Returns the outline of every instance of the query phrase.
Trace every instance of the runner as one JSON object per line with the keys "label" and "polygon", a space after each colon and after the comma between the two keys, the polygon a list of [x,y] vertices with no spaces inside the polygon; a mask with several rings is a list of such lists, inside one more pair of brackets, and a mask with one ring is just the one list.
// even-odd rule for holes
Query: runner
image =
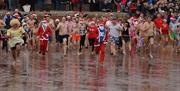
{"label": "runner", "polygon": [[75,19],[73,19],[73,28],[72,37],[73,49],[77,49],[80,41],[80,35],[79,30],[80,28],[79,21]]}
{"label": "runner", "polygon": [[[57,45],[59,45],[58,38],[59,33],[59,29],[55,29],[55,37]],[[57,27],[60,22],[61,21],[57,18],[55,21],[55,28],[57,28]]]}
{"label": "runner", "polygon": [[64,17],[62,17],[62,19],[60,23],[58,25],[56,29],[57,30],[59,30],[58,40],[60,43],[61,45],[63,42],[63,53],[64,51],[63,55],[66,56],[67,54],[68,42],[69,38],[69,34],[67,28],[68,27],[66,23],[66,18]]}
{"label": "runner", "polygon": [[30,38],[29,43],[31,47],[31,49],[36,50],[37,50],[38,42],[37,38],[36,40],[37,27],[38,23],[37,19],[37,15],[33,13],[30,17],[30,18],[27,23],[29,26],[30,32],[31,30],[31,34]]}
{"label": "runner", "polygon": [[157,15],[154,21],[156,28],[155,36],[156,44],[158,44],[160,46],[161,37],[160,34],[160,29],[163,23],[163,20],[160,14],[157,14]]}
{"label": "runner", "polygon": [[167,20],[165,19],[164,18],[163,23],[160,29],[160,30],[162,41],[161,41],[163,46],[167,45],[168,44],[169,36],[169,25],[167,24]]}
{"label": "runner", "polygon": [[87,26],[83,20],[80,20],[79,24],[80,22],[80,29],[79,30],[81,38],[80,39],[80,45],[78,46],[80,46],[78,55],[81,55],[82,53],[82,49],[85,45],[86,35],[87,30]]}
{"label": "runner", "polygon": [[148,53],[150,58],[153,58],[152,51],[154,48],[153,49],[154,45],[154,39],[155,25],[151,18],[152,17],[147,17],[146,22],[144,24],[144,29],[145,35],[144,33],[145,39],[145,47],[148,47],[149,51]]}
{"label": "runner", "polygon": [[111,22],[110,21],[108,25],[107,23],[109,22],[106,23],[106,27],[107,25],[110,30],[110,46],[111,54],[115,56],[117,53],[117,47],[118,47],[120,42],[119,38],[120,34],[120,27],[117,23],[116,18],[113,18]]}
{"label": "runner", "polygon": [[7,35],[9,39],[9,47],[11,48],[12,54],[14,60],[13,65],[17,62],[20,62],[19,56],[20,58],[20,52],[21,46],[24,42],[22,38],[23,34],[24,36],[25,31],[21,28],[20,27],[20,23],[18,19],[12,19],[10,23],[11,27],[8,31],[7,29]]}
{"label": "runner", "polygon": [[96,53],[99,53],[99,61],[101,65],[104,63],[105,55],[105,47],[108,41],[108,37],[109,33],[107,29],[106,29],[104,24],[102,21],[99,25],[98,30],[98,34],[97,39],[95,43],[96,49]]}
{"label": "runner", "polygon": [[0,19],[0,48],[2,44],[1,39],[2,41],[3,32],[3,28],[5,24],[4,24],[3,20]]}
{"label": "runner", "polygon": [[169,25],[170,29],[170,33],[168,34],[170,34],[170,38],[173,43],[173,47],[176,49],[177,48],[175,48],[178,41],[177,38],[178,35],[177,34],[178,30],[177,32],[178,25],[180,25],[178,22],[180,18],[176,20],[174,16],[173,15],[170,19],[170,24]]}
{"label": "runner", "polygon": [[37,37],[39,40],[40,45],[40,49],[39,53],[43,55],[45,55],[47,51],[49,36],[51,35],[52,31],[50,28],[46,19],[45,19],[42,21],[41,22],[36,35],[37,35]]}
{"label": "runner", "polygon": [[71,16],[67,16],[67,19],[65,23],[67,27],[67,32],[68,38],[67,43],[68,41],[68,48],[70,48],[72,44],[72,40],[70,39],[72,39],[73,25],[72,19]]}
{"label": "runner", "polygon": [[91,21],[90,24],[90,26],[88,26],[87,33],[88,38],[89,42],[89,44],[91,47],[91,54],[94,54],[94,44],[97,38],[98,32],[98,27],[97,27],[95,22],[93,21]]}
{"label": "runner", "polygon": [[130,47],[129,48],[129,51],[131,51],[130,38],[129,32],[129,28],[130,26],[128,22],[127,21],[124,25],[123,23],[123,29],[121,33],[123,34],[121,34],[122,40],[122,44],[123,54],[126,54],[126,46]]}

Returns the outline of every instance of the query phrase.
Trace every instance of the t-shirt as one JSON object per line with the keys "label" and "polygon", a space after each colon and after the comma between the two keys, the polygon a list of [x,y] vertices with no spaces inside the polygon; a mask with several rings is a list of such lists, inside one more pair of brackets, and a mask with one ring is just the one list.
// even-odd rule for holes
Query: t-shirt
{"label": "t-shirt", "polygon": [[176,32],[177,28],[177,27],[179,24],[178,23],[174,23],[170,22],[170,26],[169,24],[171,30],[174,32]]}
{"label": "t-shirt", "polygon": [[87,33],[88,31],[88,37],[89,39],[96,38],[97,38],[98,34],[98,28],[95,26],[89,26],[88,29]]}
{"label": "t-shirt", "polygon": [[121,28],[119,24],[113,25],[112,22],[109,26],[110,32],[110,36],[117,37],[121,36],[120,35],[120,31],[119,31]]}
{"label": "t-shirt", "polygon": [[80,35],[85,35],[86,33],[86,24],[80,24],[80,33],[79,31]]}
{"label": "t-shirt", "polygon": [[160,29],[162,25],[163,21],[162,18],[156,18],[154,21],[155,24],[158,29]]}

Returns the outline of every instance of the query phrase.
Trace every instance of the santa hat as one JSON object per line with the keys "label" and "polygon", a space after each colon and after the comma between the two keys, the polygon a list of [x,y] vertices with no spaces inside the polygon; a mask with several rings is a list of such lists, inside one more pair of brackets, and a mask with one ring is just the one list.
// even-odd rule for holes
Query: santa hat
{"label": "santa hat", "polygon": [[95,24],[95,21],[94,20],[90,20],[89,23],[90,25]]}
{"label": "santa hat", "polygon": [[56,18],[55,22],[59,22],[61,20],[57,19]]}
{"label": "santa hat", "polygon": [[171,20],[175,20],[175,17],[173,16],[170,17]]}
{"label": "santa hat", "polygon": [[45,19],[42,21],[40,22],[44,23],[47,23],[47,20]]}
{"label": "santa hat", "polygon": [[105,24],[104,21],[100,20],[102,21],[99,21],[99,25],[102,26]]}
{"label": "santa hat", "polygon": [[138,17],[134,16],[130,18],[135,21],[138,20]]}
{"label": "santa hat", "polygon": [[68,19],[70,19],[72,17],[68,15],[67,18]]}
{"label": "santa hat", "polygon": [[36,13],[32,13],[32,15],[30,16],[37,17],[37,14]]}
{"label": "santa hat", "polygon": [[84,21],[85,20],[81,19],[80,18],[79,23],[83,23]]}

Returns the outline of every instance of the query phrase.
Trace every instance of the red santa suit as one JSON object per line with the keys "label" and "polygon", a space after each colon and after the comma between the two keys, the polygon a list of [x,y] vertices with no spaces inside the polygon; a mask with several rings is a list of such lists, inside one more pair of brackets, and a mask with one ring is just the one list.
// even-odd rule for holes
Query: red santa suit
{"label": "red santa suit", "polygon": [[43,21],[42,21],[39,27],[37,33],[38,38],[39,36],[40,46],[40,53],[44,55],[45,55],[48,43],[49,37],[50,36],[52,32],[46,20],[45,20]]}
{"label": "red santa suit", "polygon": [[104,63],[105,53],[105,47],[107,43],[108,39],[108,35],[109,33],[107,29],[105,27],[103,23],[102,22],[99,26],[98,31],[98,35],[95,45],[96,49],[96,53],[99,53],[100,57],[100,63],[103,64]]}

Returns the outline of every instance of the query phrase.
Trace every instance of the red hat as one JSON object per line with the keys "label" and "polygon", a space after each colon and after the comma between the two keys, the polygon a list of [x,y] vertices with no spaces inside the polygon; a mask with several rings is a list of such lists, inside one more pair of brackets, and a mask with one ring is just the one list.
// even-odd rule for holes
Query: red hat
{"label": "red hat", "polygon": [[170,19],[172,20],[175,20],[175,17],[173,16],[172,15]]}
{"label": "red hat", "polygon": [[99,21],[99,25],[103,26],[104,25],[104,21]]}
{"label": "red hat", "polygon": [[32,13],[32,16],[37,17],[37,14],[36,13]]}
{"label": "red hat", "polygon": [[90,20],[89,22],[90,26],[91,24],[95,24],[95,21],[94,20]]}
{"label": "red hat", "polygon": [[79,23],[83,23],[84,21],[85,20],[81,19],[80,18]]}

